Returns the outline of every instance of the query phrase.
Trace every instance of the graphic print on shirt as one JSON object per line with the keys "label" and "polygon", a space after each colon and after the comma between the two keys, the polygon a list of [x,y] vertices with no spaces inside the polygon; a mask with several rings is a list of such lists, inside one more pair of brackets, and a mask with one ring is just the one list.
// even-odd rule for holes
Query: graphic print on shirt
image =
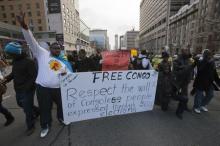
{"label": "graphic print on shirt", "polygon": [[59,61],[55,60],[51,60],[49,63],[50,67],[51,70],[56,71],[60,70],[62,67],[61,63]]}

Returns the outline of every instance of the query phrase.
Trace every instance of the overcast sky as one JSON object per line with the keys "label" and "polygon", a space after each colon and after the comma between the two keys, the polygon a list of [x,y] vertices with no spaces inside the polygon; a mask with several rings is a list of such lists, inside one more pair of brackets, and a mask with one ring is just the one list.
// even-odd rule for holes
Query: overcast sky
{"label": "overcast sky", "polygon": [[113,49],[115,40],[114,37],[115,34],[121,35],[125,34],[126,31],[131,30],[134,26],[135,30],[139,30],[139,9],[140,1],[142,0],[79,0],[80,12],[80,16],[91,29],[107,29],[108,31],[108,35],[110,39],[110,44]]}

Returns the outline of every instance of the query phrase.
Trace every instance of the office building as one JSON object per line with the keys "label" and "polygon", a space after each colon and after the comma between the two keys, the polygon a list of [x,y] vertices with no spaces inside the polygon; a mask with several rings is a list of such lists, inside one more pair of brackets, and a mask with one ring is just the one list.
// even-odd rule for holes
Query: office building
{"label": "office building", "polygon": [[186,5],[181,8],[176,14],[170,17],[170,25],[169,38],[169,42],[172,55],[173,54],[178,54],[181,48],[189,48],[192,52],[197,46],[197,42],[196,44],[198,32],[198,18],[199,4],[199,0],[197,0],[193,2],[192,1],[190,5]]}
{"label": "office building", "polygon": [[115,36],[115,48],[113,49],[118,50],[119,48],[119,44],[118,46],[119,42],[119,39],[117,33]]}
{"label": "office building", "polygon": [[22,12],[26,12],[27,21],[31,30],[36,34],[36,38],[41,41],[52,42],[54,39],[64,45],[65,50],[69,51],[76,50],[75,46],[76,46],[77,35],[79,34],[79,27],[80,23],[79,19],[78,0],[18,0],[14,1],[4,0],[0,0],[0,21],[10,24],[15,25],[20,25],[16,21],[16,15]]}
{"label": "office building", "polygon": [[167,38],[168,30],[169,30],[168,25],[169,16],[171,16],[175,14],[181,7],[189,3],[191,1],[189,0],[142,0],[140,6],[140,48],[146,50],[157,53],[159,53],[161,48],[167,45],[168,41],[166,41],[170,38]]}
{"label": "office building", "polygon": [[213,52],[217,52],[220,53],[220,1],[218,0],[200,0],[199,2],[198,21],[198,26],[197,24],[198,29],[198,33],[196,39],[196,43],[197,47],[200,51],[204,49],[209,49],[213,51]]}
{"label": "office building", "polygon": [[135,42],[137,38],[138,34],[139,36],[139,31],[131,30],[133,31],[127,31],[125,35],[124,36],[124,44],[126,49],[129,50],[135,48],[136,48],[136,43]]}
{"label": "office building", "polygon": [[105,50],[109,50],[109,38],[107,34],[107,30],[97,29],[93,30],[90,30],[90,41],[91,45],[97,49]]}
{"label": "office building", "polygon": [[171,17],[170,18],[170,39],[169,41],[172,52],[173,53],[178,53],[181,48],[188,48],[194,53],[200,53],[205,49],[209,49],[216,53],[216,52],[220,53],[220,13],[219,8],[220,10],[220,1],[216,0],[211,0],[207,1],[203,0],[193,0],[195,1],[191,1],[191,4],[185,6],[180,9],[178,13]]}
{"label": "office building", "polygon": [[81,19],[80,20],[80,33],[77,40],[77,50],[78,52],[81,48],[82,49],[86,50],[88,56],[89,55],[90,55],[94,53],[94,49],[90,46],[90,36],[89,38],[90,29],[86,23]]}
{"label": "office building", "polygon": [[120,41],[120,45],[119,49],[123,50],[124,48],[125,50],[125,44],[124,35],[122,35],[121,37],[120,35],[119,43]]}

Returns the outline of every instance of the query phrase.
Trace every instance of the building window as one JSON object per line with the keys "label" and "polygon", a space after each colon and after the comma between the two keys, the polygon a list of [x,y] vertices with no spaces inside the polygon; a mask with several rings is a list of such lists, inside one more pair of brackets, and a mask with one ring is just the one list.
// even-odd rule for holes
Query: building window
{"label": "building window", "polygon": [[26,4],[27,9],[31,9],[31,8],[30,4]]}
{"label": "building window", "polygon": [[30,12],[28,12],[28,16],[31,17],[32,15],[32,13]]}
{"label": "building window", "polygon": [[40,4],[38,3],[36,3],[36,8],[40,9],[38,8],[40,8]]}
{"label": "building window", "polygon": [[37,16],[41,16],[40,11],[37,11]]}
{"label": "building window", "polygon": [[22,5],[20,3],[18,6],[19,11],[20,10],[22,10]]}
{"label": "building window", "polygon": [[7,17],[6,13],[4,13],[2,14],[3,18],[7,18]]}
{"label": "building window", "polygon": [[38,24],[41,24],[41,19],[38,19]]}
{"label": "building window", "polygon": [[14,9],[13,5],[11,5],[9,6],[10,10],[13,10]]}
{"label": "building window", "polygon": [[12,24],[15,25],[16,25],[16,21],[12,21]]}
{"label": "building window", "polygon": [[37,28],[39,29],[37,30],[42,31],[42,27],[41,26]]}
{"label": "building window", "polygon": [[11,17],[14,18],[15,16],[15,14],[13,13],[11,13]]}
{"label": "building window", "polygon": [[5,9],[5,7],[3,6],[1,6],[1,10],[4,11]]}

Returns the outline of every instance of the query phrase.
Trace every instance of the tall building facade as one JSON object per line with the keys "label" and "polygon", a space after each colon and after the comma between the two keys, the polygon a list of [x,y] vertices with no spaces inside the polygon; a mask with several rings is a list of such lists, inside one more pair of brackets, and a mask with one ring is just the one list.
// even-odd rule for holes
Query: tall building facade
{"label": "tall building facade", "polygon": [[47,24],[48,26],[48,23],[46,19],[47,11],[45,5],[45,0],[5,0],[1,0],[0,3],[0,21],[13,25],[15,25],[19,26],[19,25],[16,21],[16,15],[18,15],[22,13],[20,12],[25,12],[26,14],[27,21],[32,30],[33,30],[36,32],[43,31],[47,31],[48,29]]}
{"label": "tall building facade", "polygon": [[218,0],[200,0],[199,2],[198,21],[198,32],[196,40],[197,48],[198,50],[200,47],[200,50],[205,49],[209,49],[213,51],[213,52],[217,52],[220,53],[220,1]]}
{"label": "tall building facade", "polygon": [[117,33],[115,36],[115,48],[113,49],[118,50],[119,48],[119,39]]}
{"label": "tall building facade", "polygon": [[77,9],[75,9],[79,7],[76,5],[74,0],[45,0],[46,4],[48,5],[47,10],[48,14],[46,18],[48,21],[48,27],[49,31],[56,31],[57,35],[57,40],[62,43],[63,42],[64,47],[66,51],[72,51],[76,50],[76,44],[77,40],[80,30],[80,26],[79,13]]}
{"label": "tall building facade", "polygon": [[80,33],[77,40],[77,50],[78,52],[81,48],[82,49],[86,50],[88,56],[89,54],[89,56],[94,53],[94,49],[90,46],[90,29],[88,25],[81,19],[80,20]]}
{"label": "tall building facade", "polygon": [[170,22],[169,41],[170,47],[172,54],[178,54],[181,48],[189,48],[193,52],[196,47],[197,47],[197,42],[196,44],[198,33],[198,20],[199,4],[199,0],[197,0],[192,2],[190,3],[192,4],[183,6],[176,14],[170,17]]}
{"label": "tall building facade", "polygon": [[183,5],[187,4],[191,1],[189,0],[142,0],[140,6],[140,48],[146,50],[148,50],[154,52],[160,52],[160,48],[164,47],[167,43],[168,37],[167,39],[168,29],[168,22],[169,16],[171,16],[175,14]]}
{"label": "tall building facade", "polygon": [[125,50],[125,44],[124,35],[122,35],[122,37],[121,35],[119,39],[120,45],[119,49],[123,50],[124,48]]}
{"label": "tall building facade", "polygon": [[111,49],[108,47],[110,46],[109,43],[109,38],[107,32],[107,30],[97,29],[93,30],[90,30],[90,41],[91,45],[97,49],[107,50]]}
{"label": "tall building facade", "polygon": [[201,53],[203,49],[209,49],[213,51],[214,52],[220,53],[220,9],[220,1],[211,0],[207,1],[203,0],[193,0],[195,1],[191,1],[191,5],[187,5],[181,8],[178,13],[171,17],[170,18],[170,46],[172,50],[173,53],[178,53],[181,48],[186,48],[186,47],[191,49],[191,52],[197,53]]}
{"label": "tall building facade", "polygon": [[138,34],[139,36],[139,31],[135,31],[134,30],[130,31],[127,31],[125,35],[124,34],[124,38],[125,48],[128,50],[132,49],[136,47],[136,41]]}
{"label": "tall building facade", "polygon": [[[38,40],[51,41],[50,37],[52,37],[56,40],[63,44],[65,49],[70,51],[75,50],[77,36],[79,33],[79,13],[77,9],[78,0],[9,0],[0,0],[0,21],[14,25],[18,25],[15,17],[22,12],[26,12],[27,21],[30,27],[36,35]],[[43,39],[44,36],[48,36],[48,38]]]}
{"label": "tall building facade", "polygon": [[24,38],[22,33],[20,27],[13,25],[8,24],[6,23],[0,22],[0,52],[2,52],[4,47],[8,42],[15,41],[24,42]]}

